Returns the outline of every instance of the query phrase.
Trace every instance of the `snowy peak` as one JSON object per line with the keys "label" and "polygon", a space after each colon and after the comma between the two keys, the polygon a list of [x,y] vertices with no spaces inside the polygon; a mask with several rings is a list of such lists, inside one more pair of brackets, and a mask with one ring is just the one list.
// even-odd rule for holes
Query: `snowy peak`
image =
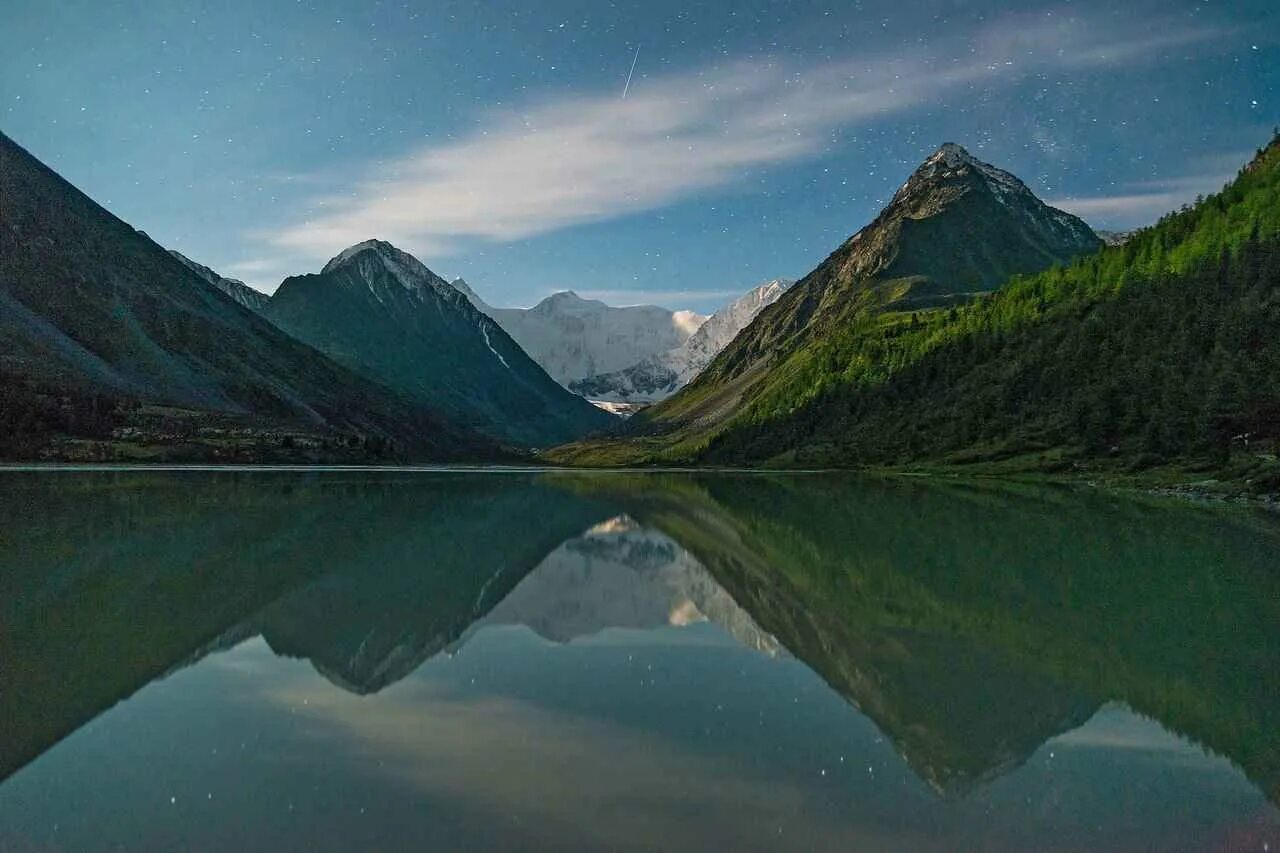
{"label": "snowy peak", "polygon": [[675,311],[651,305],[613,307],[599,300],[584,298],[571,289],[551,294],[531,308],[492,307],[484,304],[474,293],[467,294],[472,303],[494,320],[555,380],[565,386],[595,374],[619,370],[683,344],[707,318],[693,311]]}
{"label": "snowy peak", "polygon": [[1030,190],[1015,175],[980,160],[972,155],[961,145],[951,142],[945,142],[921,164],[895,196],[895,200],[923,184],[972,174],[981,178],[987,187],[1004,203],[1012,195],[1032,196]]}
{"label": "snowy peak", "polygon": [[559,313],[567,313],[602,312],[610,308],[603,301],[589,299],[585,299],[572,290],[566,290],[551,294],[536,304],[532,311],[548,314]]}
{"label": "snowy peak", "polygon": [[719,318],[745,310],[757,309],[774,301],[780,294],[794,284],[793,280],[780,278],[764,282],[713,314],[708,323]]}
{"label": "snowy peak", "polygon": [[716,312],[698,325],[688,339],[678,346],[640,361],[622,370],[594,375],[571,384],[571,389],[593,400],[614,403],[646,403],[660,400],[692,381],[760,312],[778,299],[794,283],[786,279],[772,279],[753,288]]}
{"label": "snowy peak", "polygon": [[412,255],[383,240],[370,239],[346,248],[324,265],[321,275],[344,270],[353,270],[358,278],[371,285],[380,271],[385,270],[407,290],[412,291],[428,288],[447,298],[456,296],[459,291]]}

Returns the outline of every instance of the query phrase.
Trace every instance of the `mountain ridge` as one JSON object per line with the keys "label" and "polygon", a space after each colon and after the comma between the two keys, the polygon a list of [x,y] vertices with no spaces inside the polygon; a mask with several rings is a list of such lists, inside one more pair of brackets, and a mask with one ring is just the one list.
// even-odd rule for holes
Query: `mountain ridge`
{"label": "mountain ridge", "polygon": [[222,291],[243,306],[259,314],[263,313],[270,296],[249,286],[242,281],[222,276],[210,268],[191,259],[175,249],[167,249],[170,254],[202,278]]}
{"label": "mountain ridge", "polygon": [[409,254],[381,240],[368,240],[344,249],[315,274],[286,278],[267,305],[266,316],[291,335],[310,344],[351,369],[390,386],[499,441],[534,447],[546,446],[610,427],[615,419],[555,383],[494,320],[476,308],[466,295]]}

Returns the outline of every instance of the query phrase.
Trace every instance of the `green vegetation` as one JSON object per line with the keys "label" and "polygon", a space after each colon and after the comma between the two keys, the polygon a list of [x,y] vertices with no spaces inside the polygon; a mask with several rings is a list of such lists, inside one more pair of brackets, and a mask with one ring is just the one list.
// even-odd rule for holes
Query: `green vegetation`
{"label": "green vegetation", "polygon": [[1280,491],[1280,213],[1280,136],[1222,191],[1163,219],[1124,243],[1035,275],[1016,277],[998,291],[962,306],[911,311],[875,304],[856,305],[771,368],[727,420],[677,422],[691,401],[715,393],[714,383],[696,383],[664,409],[670,431],[638,441],[567,448],[556,458],[576,463],[641,462],[801,465],[954,465],[1016,461],[1014,467],[1054,472],[1080,468],[1135,472],[1176,465],[1180,475],[1230,477],[1257,491]]}

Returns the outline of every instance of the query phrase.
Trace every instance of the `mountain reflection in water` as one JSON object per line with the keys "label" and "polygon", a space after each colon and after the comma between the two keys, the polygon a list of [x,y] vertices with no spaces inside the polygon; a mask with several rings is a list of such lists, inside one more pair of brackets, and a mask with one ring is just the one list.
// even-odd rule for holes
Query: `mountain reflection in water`
{"label": "mountain reflection in water", "polygon": [[[418,846],[422,841],[486,846],[952,847],[1252,846],[1275,842],[1280,794],[1280,583],[1276,521],[1245,512],[1070,490],[815,475],[394,472],[57,472],[0,473],[0,846]],[[133,804],[138,824],[119,818],[117,796],[196,777],[224,781],[220,829],[196,819]],[[380,791],[381,822],[347,831],[327,827],[332,801],[354,787]],[[253,791],[307,812],[303,827],[266,814]]]}

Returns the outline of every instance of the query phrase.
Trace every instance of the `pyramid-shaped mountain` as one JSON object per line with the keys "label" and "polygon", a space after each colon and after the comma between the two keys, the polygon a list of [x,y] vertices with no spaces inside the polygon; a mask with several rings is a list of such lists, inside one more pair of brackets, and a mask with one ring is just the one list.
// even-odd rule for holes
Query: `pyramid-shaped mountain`
{"label": "pyramid-shaped mountain", "polygon": [[787,355],[806,341],[847,324],[850,315],[870,307],[922,308],[960,302],[996,288],[1015,275],[1036,272],[1100,248],[1103,242],[1081,219],[1043,203],[1015,175],[978,160],[957,144],[945,143],[918,167],[873,221],[859,230],[775,304],[725,350],[721,364],[730,375],[737,375],[761,357]]}

